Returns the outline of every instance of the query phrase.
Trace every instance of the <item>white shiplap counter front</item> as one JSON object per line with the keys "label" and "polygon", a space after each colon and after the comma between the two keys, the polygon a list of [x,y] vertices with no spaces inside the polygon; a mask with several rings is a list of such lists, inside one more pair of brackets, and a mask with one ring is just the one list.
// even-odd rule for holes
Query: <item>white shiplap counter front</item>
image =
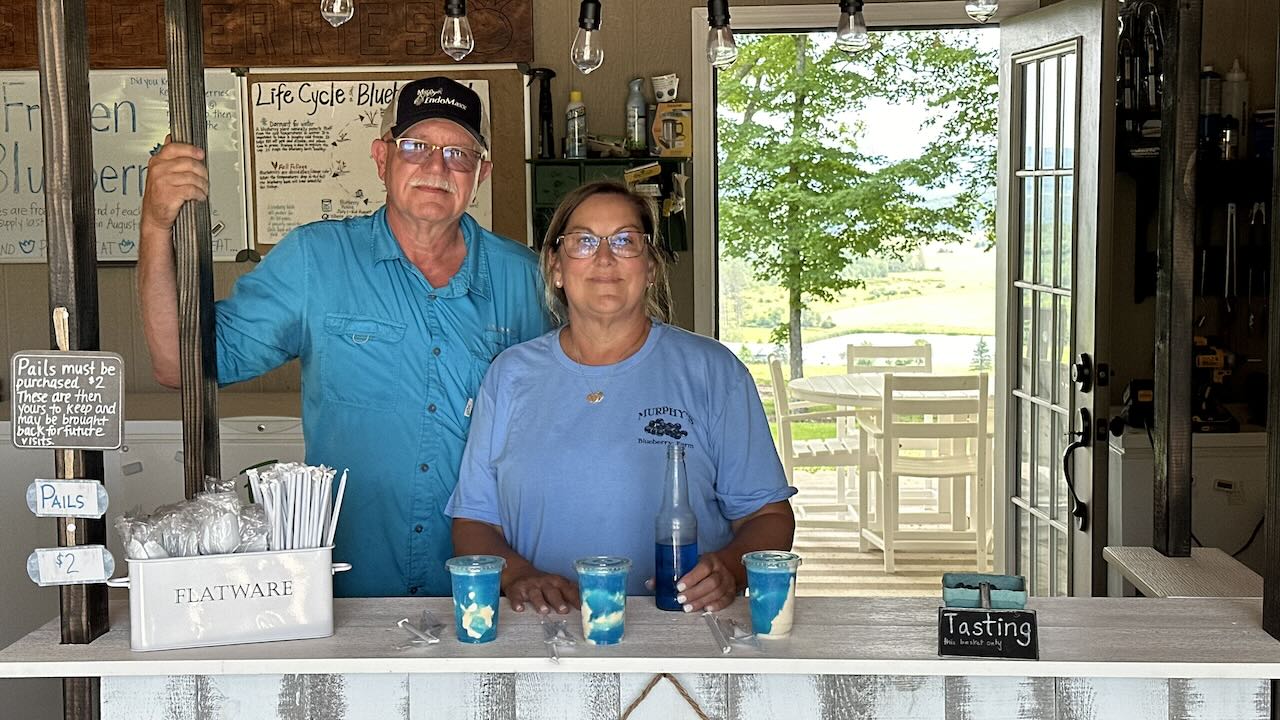
{"label": "white shiplap counter front", "polygon": [[[1259,599],[1044,598],[1031,601],[1039,613],[1041,661],[1007,661],[939,658],[936,653],[937,601],[918,598],[801,598],[792,638],[720,655],[700,617],[658,611],[647,597],[629,601],[625,641],[618,646],[565,648],[559,665],[547,659],[536,614],[511,612],[504,601],[497,642],[473,647],[447,638],[434,646],[395,649],[408,637],[395,623],[429,608],[443,618],[452,618],[448,599],[380,599],[335,601],[335,636],[323,639],[143,653],[128,650],[127,607],[114,606],[112,631],[88,646],[60,646],[57,622],[47,625],[0,652],[0,677],[102,676],[102,718],[366,718],[617,718],[656,673],[674,673],[710,718],[1005,718],[1246,719],[1270,717],[1270,678],[1280,678],[1280,644],[1262,630]],[[664,680],[630,717],[673,719],[697,716]],[[745,621],[748,606],[741,600],[726,612]],[[578,614],[567,616],[578,636]]]}

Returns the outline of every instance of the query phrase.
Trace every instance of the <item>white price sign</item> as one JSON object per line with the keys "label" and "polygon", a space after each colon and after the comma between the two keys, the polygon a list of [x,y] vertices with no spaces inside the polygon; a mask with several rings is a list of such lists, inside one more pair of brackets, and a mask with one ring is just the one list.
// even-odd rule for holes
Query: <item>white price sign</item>
{"label": "white price sign", "polygon": [[100,583],[105,582],[115,570],[114,559],[104,546],[100,545],[85,546],[50,548],[39,548],[33,551],[27,560],[27,571],[31,580],[41,586]]}
{"label": "white price sign", "polygon": [[59,480],[37,479],[27,489],[26,498],[29,509],[38,517],[59,517],[100,518],[105,514],[108,504],[108,496],[103,484],[97,481],[81,480]]}

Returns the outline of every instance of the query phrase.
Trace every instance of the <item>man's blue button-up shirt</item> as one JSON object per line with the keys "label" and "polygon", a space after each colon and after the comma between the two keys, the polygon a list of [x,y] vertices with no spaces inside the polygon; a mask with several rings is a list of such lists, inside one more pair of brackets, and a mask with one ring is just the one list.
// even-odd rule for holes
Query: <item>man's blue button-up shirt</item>
{"label": "man's blue button-up shirt", "polygon": [[405,255],[389,229],[384,208],[367,217],[310,224],[296,229],[269,253],[258,268],[240,278],[230,297],[217,303],[218,381],[228,384],[251,379],[296,357],[301,359],[303,420],[307,462],[350,471],[337,534],[335,559],[352,563],[352,571],[335,575],[335,593],[344,596],[450,595],[450,579],[443,562],[452,555],[450,520],[442,512],[456,484],[474,398],[491,360],[506,347],[538,336],[549,330],[536,256],[525,247],[484,230],[468,215],[460,221],[467,249],[462,266],[445,287],[433,288]]}

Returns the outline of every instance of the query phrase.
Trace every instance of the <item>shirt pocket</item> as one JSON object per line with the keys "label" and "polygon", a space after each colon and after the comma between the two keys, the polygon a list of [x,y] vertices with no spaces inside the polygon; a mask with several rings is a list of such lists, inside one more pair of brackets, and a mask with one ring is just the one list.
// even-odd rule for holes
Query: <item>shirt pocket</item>
{"label": "shirt pocket", "polygon": [[399,386],[405,381],[401,374],[404,353],[402,343],[407,326],[403,323],[371,316],[331,313],[326,315],[324,327],[324,345],[321,356],[321,373],[324,396],[328,400],[375,410],[392,410],[402,392]]}

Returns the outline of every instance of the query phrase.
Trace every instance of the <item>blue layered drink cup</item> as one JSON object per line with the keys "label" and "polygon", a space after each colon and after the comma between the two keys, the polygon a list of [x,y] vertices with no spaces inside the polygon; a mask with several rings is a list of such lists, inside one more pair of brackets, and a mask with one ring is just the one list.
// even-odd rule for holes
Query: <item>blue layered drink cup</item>
{"label": "blue layered drink cup", "polygon": [[631,563],[628,558],[608,556],[595,556],[580,559],[575,562],[579,583],[583,635],[587,643],[595,645],[611,645],[621,641],[624,633],[627,581]]}
{"label": "blue layered drink cup", "polygon": [[451,573],[456,633],[459,641],[472,644],[490,642],[496,638],[499,617],[500,579],[506,561],[499,556],[479,555],[453,557],[445,563]]}
{"label": "blue layered drink cup", "polygon": [[801,562],[800,557],[794,553],[781,551],[758,551],[742,555],[742,561],[747,573],[749,602],[753,631],[760,637],[770,639],[781,639],[789,636],[793,627],[797,570]]}

